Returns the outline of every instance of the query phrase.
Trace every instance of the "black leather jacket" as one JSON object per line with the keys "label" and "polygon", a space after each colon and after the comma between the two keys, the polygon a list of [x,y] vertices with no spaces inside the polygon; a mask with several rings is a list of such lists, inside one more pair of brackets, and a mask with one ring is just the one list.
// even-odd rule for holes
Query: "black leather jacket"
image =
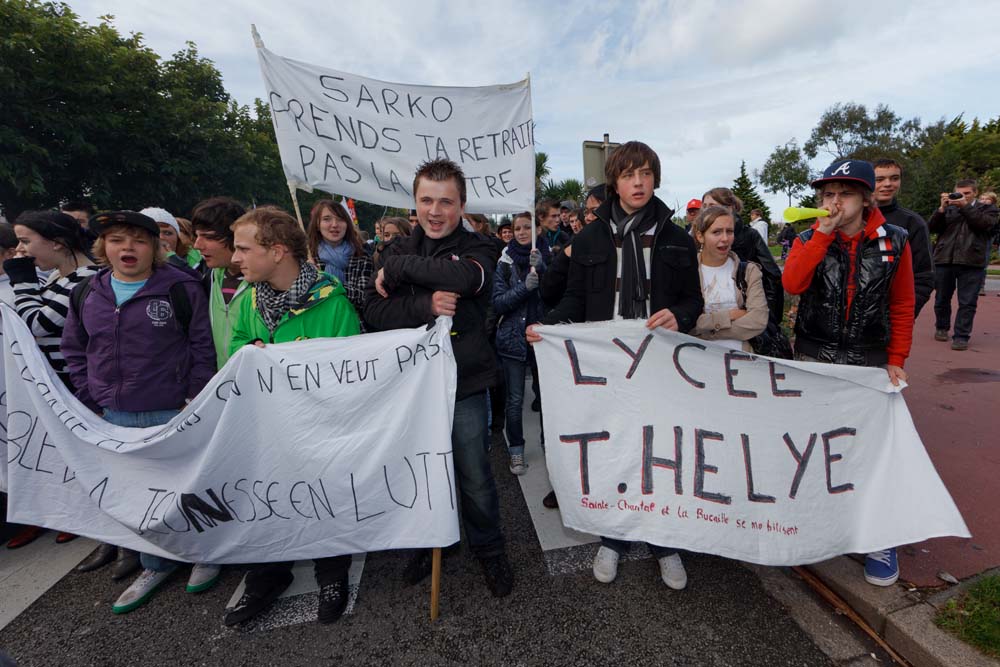
{"label": "black leather jacket", "polygon": [[[610,221],[613,198],[608,198],[595,213],[599,219],[583,228],[573,241],[565,292],[559,303],[543,319],[544,324],[613,320],[617,272],[617,255]],[[703,309],[696,248],[693,239],[672,221],[673,211],[654,195],[649,205],[658,227],[654,239],[650,262],[650,314],[668,307],[676,318],[681,332],[687,332],[694,326]]]}
{"label": "black leather jacket", "polygon": [[[795,351],[823,362],[874,367],[888,362],[887,348],[890,337],[890,288],[907,241],[907,233],[898,226],[882,225],[888,244],[881,244],[882,238],[863,238],[856,254],[855,291],[849,315],[845,320],[850,255],[834,241],[826,255],[816,268],[811,285],[801,296],[795,327]],[[799,235],[800,240],[805,244],[815,232],[812,228]]]}
{"label": "black leather jacket", "polygon": [[952,264],[981,267],[986,267],[988,260],[988,253],[992,231],[998,220],[998,210],[995,205],[975,202],[963,207],[948,206],[943,213],[936,210],[929,220],[929,228],[932,233],[939,233],[934,247],[933,260],[935,264]]}

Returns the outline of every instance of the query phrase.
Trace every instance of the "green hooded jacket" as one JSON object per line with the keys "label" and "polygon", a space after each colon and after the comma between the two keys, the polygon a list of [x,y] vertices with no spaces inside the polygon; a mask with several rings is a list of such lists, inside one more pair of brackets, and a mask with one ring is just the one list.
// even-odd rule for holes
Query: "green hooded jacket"
{"label": "green hooded jacket", "polygon": [[243,346],[256,340],[260,340],[266,343],[279,343],[318,338],[352,336],[360,333],[360,324],[355,309],[347,299],[345,289],[337,278],[321,272],[317,280],[310,289],[303,305],[288,312],[283,316],[273,334],[269,331],[257,309],[257,289],[254,285],[249,291],[249,296],[240,300],[234,325],[229,350],[231,355]]}
{"label": "green hooded jacket", "polygon": [[217,366],[220,370],[229,359],[233,327],[237,316],[239,304],[250,290],[250,284],[241,281],[234,296],[227,305],[222,294],[222,284],[225,277],[226,268],[218,268],[212,270],[209,275],[208,291],[209,295],[209,309],[212,332],[217,355]]}

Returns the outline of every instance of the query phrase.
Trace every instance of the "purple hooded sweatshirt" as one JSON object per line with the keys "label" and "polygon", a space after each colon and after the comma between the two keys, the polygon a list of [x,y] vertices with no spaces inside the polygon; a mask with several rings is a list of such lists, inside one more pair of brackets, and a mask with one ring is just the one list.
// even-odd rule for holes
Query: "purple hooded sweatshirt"
{"label": "purple hooded sweatshirt", "polygon": [[[131,298],[118,307],[110,282],[111,270],[105,268],[91,278],[91,290],[79,309],[79,315],[70,307],[63,333],[61,347],[77,397],[99,414],[102,408],[120,411],[135,412],[182,408],[186,399],[194,397],[215,374],[216,358],[205,290],[198,279],[172,266],[155,268],[147,283]],[[169,292],[174,283],[184,283],[192,313],[187,332],[176,318]]]}

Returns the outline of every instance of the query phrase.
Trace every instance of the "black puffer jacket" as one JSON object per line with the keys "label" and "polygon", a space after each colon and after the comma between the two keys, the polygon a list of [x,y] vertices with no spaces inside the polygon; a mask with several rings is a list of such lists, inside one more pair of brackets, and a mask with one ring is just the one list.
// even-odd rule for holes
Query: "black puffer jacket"
{"label": "black puffer jacket", "polygon": [[912,256],[915,290],[915,315],[919,313],[921,309],[929,299],[934,287],[934,268],[931,256],[931,250],[928,226],[921,216],[912,210],[900,206],[894,198],[890,204],[878,207],[885,217],[887,223],[901,228],[907,231]]}
{"label": "black puffer jacket", "polygon": [[734,238],[731,248],[742,261],[758,263],[762,270],[762,281],[768,305],[771,320],[777,324],[781,323],[783,315],[784,291],[781,282],[781,270],[777,265],[766,243],[758,232],[744,223],[737,213],[734,220]]}
{"label": "black puffer jacket", "polygon": [[543,302],[548,308],[556,307],[566,290],[570,261],[565,251],[557,253],[553,256],[550,264],[540,281],[539,292]]}
{"label": "black puffer jacket", "polygon": [[929,221],[930,232],[939,234],[933,252],[933,260],[935,264],[952,264],[982,267],[987,265],[990,240],[992,231],[998,220],[998,208],[992,204],[984,204],[976,201],[966,206],[947,206],[944,212],[935,210]]}
{"label": "black puffer jacket", "polygon": [[[604,202],[595,213],[599,219],[583,228],[573,241],[565,292],[559,303],[543,319],[544,324],[613,320],[617,274],[617,254],[611,224],[611,208],[617,197],[613,196]],[[676,318],[681,332],[687,332],[693,327],[703,309],[696,248],[690,236],[671,222],[673,211],[654,196],[649,205],[657,224],[650,260],[650,314],[668,307]]]}
{"label": "black puffer jacket", "polygon": [[[386,246],[376,263],[374,272],[366,290],[364,318],[370,330],[384,330],[415,327],[435,321],[431,306],[432,292],[448,291],[460,294],[451,332],[451,340],[457,364],[458,380],[456,399],[461,399],[490,387],[495,383],[495,356],[489,342],[485,326],[493,281],[495,246],[490,240],[478,234],[464,230],[460,225],[453,233],[436,243],[430,255],[424,255],[424,233],[421,227],[415,227],[412,236],[401,238]],[[374,285],[379,269],[384,269],[384,280],[390,298],[384,298],[376,292]]]}
{"label": "black puffer jacket", "polygon": [[[887,347],[890,339],[890,287],[907,242],[907,232],[893,225],[883,225],[889,248],[884,251],[880,246],[881,237],[865,237],[858,251],[855,278],[856,289],[846,322],[844,314],[847,309],[847,287],[850,259],[849,254],[835,242],[817,267],[810,288],[801,295],[795,327],[795,352],[813,357],[822,362],[863,366],[874,366],[888,363]],[[810,228],[799,235],[803,244],[808,242],[815,230]]]}

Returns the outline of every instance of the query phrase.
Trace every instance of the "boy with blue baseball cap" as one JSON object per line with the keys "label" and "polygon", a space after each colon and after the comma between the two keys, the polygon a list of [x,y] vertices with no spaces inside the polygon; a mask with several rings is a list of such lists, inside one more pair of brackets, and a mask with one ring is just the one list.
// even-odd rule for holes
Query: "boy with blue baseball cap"
{"label": "boy with blue baseball cap", "polygon": [[[848,159],[834,162],[825,171],[822,177],[812,182],[819,207],[830,212],[796,238],[785,265],[782,282],[786,292],[801,295],[795,326],[795,353],[798,360],[862,366],[879,366],[886,370],[893,386],[908,378],[902,367],[910,351],[915,300],[911,252],[905,230],[886,223],[874,199],[875,175],[873,166],[869,162]],[[897,580],[899,571],[895,547],[867,554],[865,569],[866,580],[873,585],[889,586]]]}

